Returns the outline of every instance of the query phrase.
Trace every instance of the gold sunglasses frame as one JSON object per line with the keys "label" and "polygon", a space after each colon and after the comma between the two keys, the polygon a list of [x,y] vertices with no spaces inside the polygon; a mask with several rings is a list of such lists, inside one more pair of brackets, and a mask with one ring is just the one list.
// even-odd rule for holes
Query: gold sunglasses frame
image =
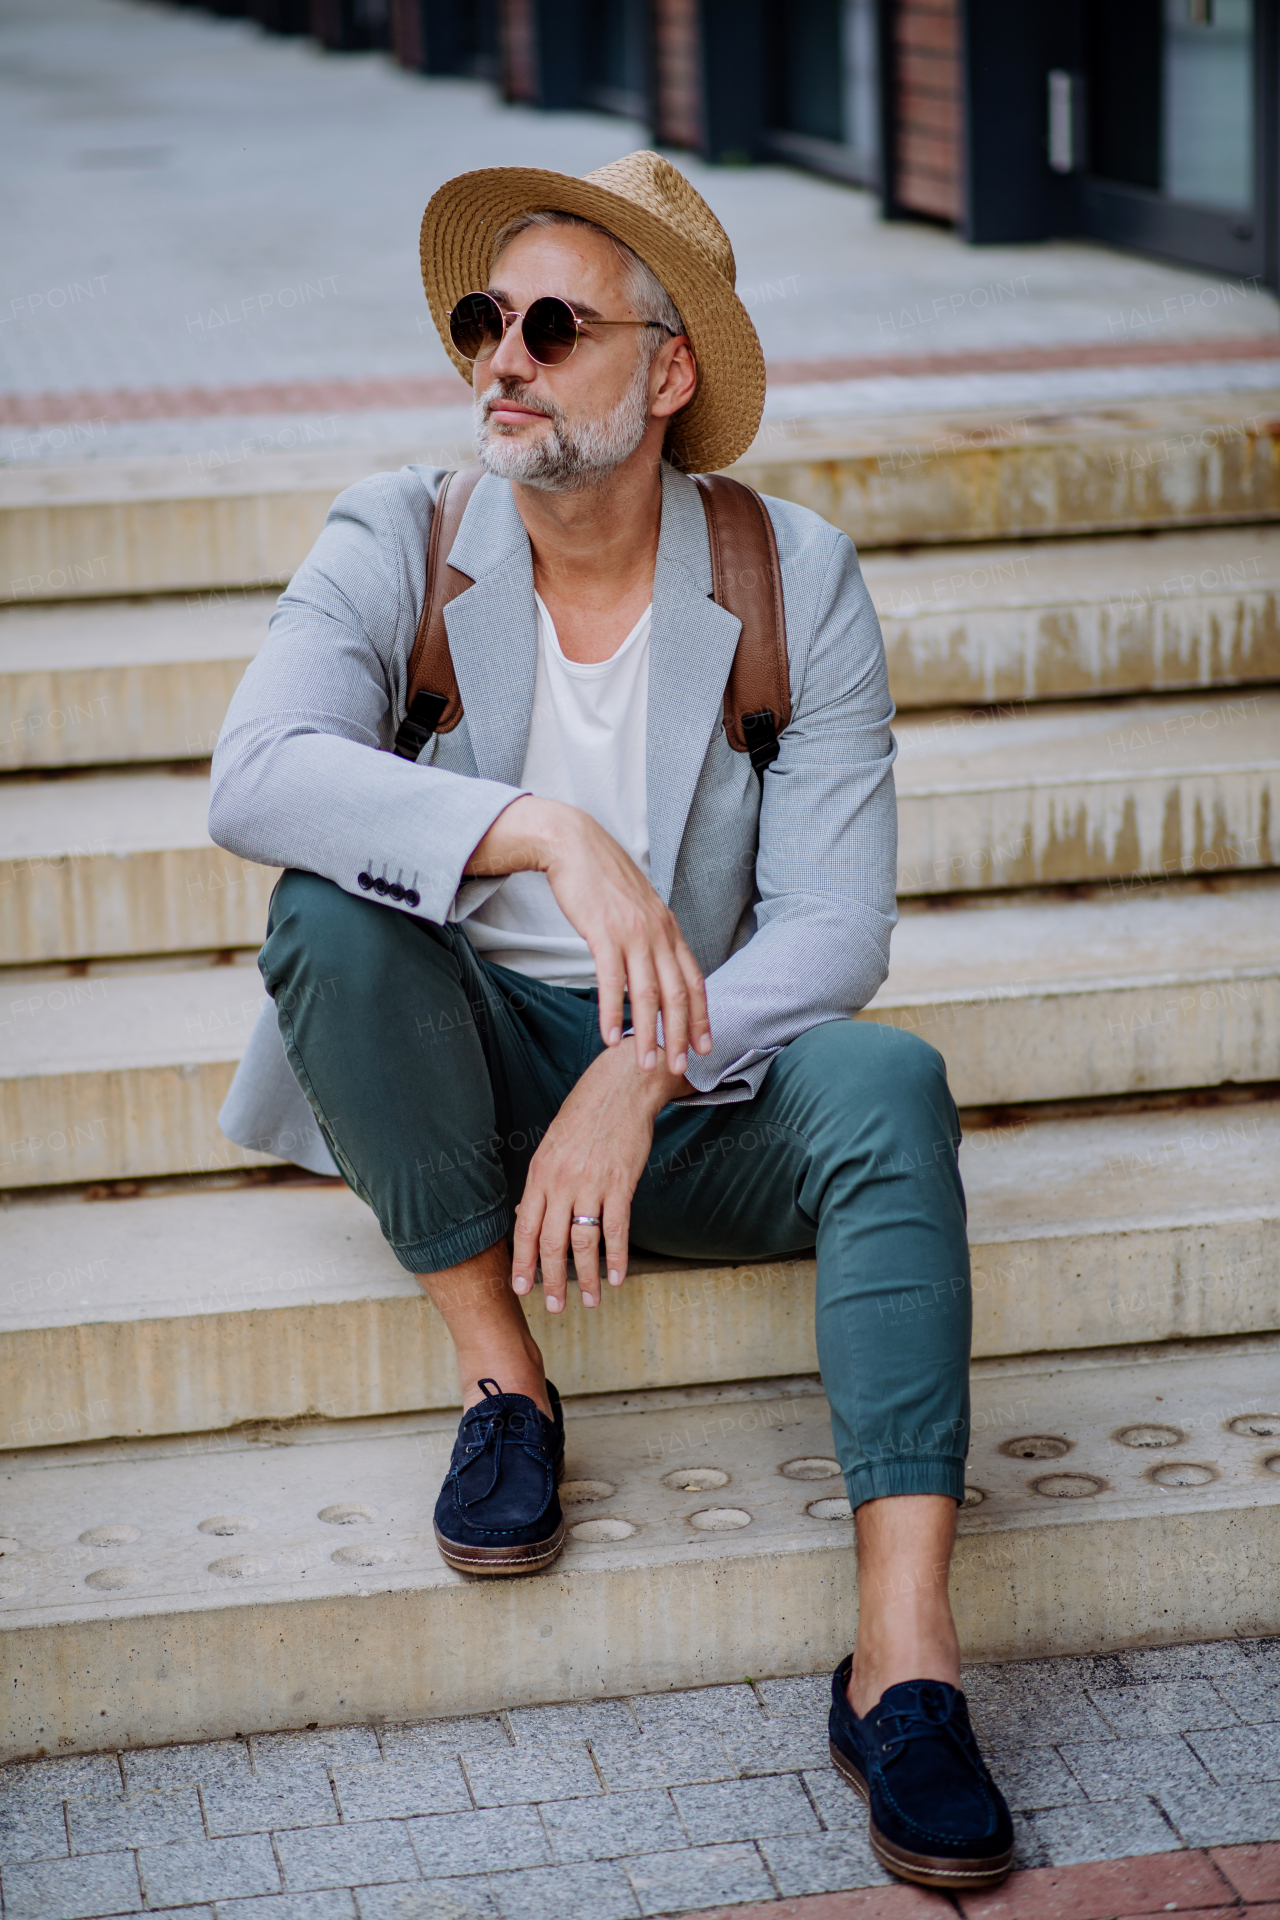
{"label": "gold sunglasses frame", "polygon": [[[629,320],[581,319],[569,302],[558,296],[540,296],[522,311],[504,309],[492,295],[482,290],[475,290],[462,296],[449,313],[450,338],[455,350],[472,365],[484,364],[486,359],[468,357],[452,338],[453,315],[465,300],[480,298],[490,300],[503,319],[503,337],[485,358],[491,359],[496,355],[512,327],[519,322],[523,347],[537,366],[550,369],[566,364],[576,350],[584,328],[600,326],[626,326],[661,329],[672,338],[682,337],[664,323],[656,320]],[[563,360],[550,362],[539,360],[523,337],[523,321],[532,307],[544,299],[557,301],[572,315],[575,327],[574,340]]]}

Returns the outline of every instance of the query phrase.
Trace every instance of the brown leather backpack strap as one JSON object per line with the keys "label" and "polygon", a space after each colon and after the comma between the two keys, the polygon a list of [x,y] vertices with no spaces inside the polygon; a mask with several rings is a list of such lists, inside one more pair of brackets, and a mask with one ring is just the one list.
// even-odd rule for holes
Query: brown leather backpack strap
{"label": "brown leather backpack strap", "polygon": [[725,692],[724,713],[727,738],[736,751],[748,753],[756,770],[762,772],[778,754],[777,737],[790,722],[791,708],[784,602],[776,541],[768,511],[758,493],[725,475],[696,476],[708,524],[714,600],[740,620],[742,628]]}
{"label": "brown leather backpack strap", "polygon": [[453,730],[462,718],[463,708],[450,652],[444,610],[450,602],[474,583],[471,578],[447,563],[467,505],[484,469],[474,466],[447,474],[437,496],[428,538],[424,603],[408,668],[406,714],[395,737],[394,753],[414,761],[433,733]]}

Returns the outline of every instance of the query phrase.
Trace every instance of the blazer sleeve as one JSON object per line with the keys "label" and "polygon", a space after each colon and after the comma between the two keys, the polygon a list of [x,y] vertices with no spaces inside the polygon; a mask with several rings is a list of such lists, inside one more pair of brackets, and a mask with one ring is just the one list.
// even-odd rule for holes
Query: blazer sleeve
{"label": "blazer sleeve", "polygon": [[[896,920],[897,815],[892,768],[897,749],[890,728],[894,712],[880,627],[850,540],[818,522],[827,551],[825,568],[813,565],[812,548],[784,571],[792,693],[792,720],[781,736],[779,756],[763,776],[755,875],[757,893],[752,934],[706,981],[714,1050],[707,1056],[690,1055],[686,1076],[704,1099],[745,1099],[757,1092],[775,1053],[813,1026],[850,1016],[869,1002],[887,976],[890,935]],[[770,502],[776,523],[796,511]],[[804,592],[806,571],[819,583],[812,595]]]}
{"label": "blazer sleeve", "polygon": [[278,603],[267,639],[234,695],[214,754],[209,830],[214,842],[246,860],[316,873],[357,894],[359,872],[370,871],[418,892],[417,908],[381,897],[381,905],[444,923],[449,917],[468,858],[495,818],[523,790],[411,762],[388,752],[404,705],[408,664],[425,591],[426,539],[443,470],[410,468],[372,476],[338,496],[314,547]]}

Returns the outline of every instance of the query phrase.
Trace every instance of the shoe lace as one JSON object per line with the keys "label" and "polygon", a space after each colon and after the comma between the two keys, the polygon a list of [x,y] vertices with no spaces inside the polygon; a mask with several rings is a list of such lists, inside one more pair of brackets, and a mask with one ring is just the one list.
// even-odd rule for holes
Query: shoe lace
{"label": "shoe lace", "polygon": [[915,1738],[945,1736],[971,1760],[976,1759],[977,1749],[960,1693],[940,1686],[922,1686],[911,1701],[895,1705],[881,1712],[877,1722],[884,1760],[888,1762],[900,1756],[909,1741]]}
{"label": "shoe lace", "polygon": [[[520,1409],[505,1405],[496,1381],[482,1380],[477,1383],[486,1391],[486,1398],[468,1411],[462,1420],[465,1458],[453,1472],[459,1504],[464,1507],[480,1503],[488,1498],[498,1484],[505,1436],[509,1433],[514,1443],[527,1439],[530,1422],[527,1415]],[[486,1485],[468,1495],[464,1494],[460,1475],[466,1470],[470,1484],[479,1478],[470,1470],[481,1467],[489,1453],[489,1475]]]}

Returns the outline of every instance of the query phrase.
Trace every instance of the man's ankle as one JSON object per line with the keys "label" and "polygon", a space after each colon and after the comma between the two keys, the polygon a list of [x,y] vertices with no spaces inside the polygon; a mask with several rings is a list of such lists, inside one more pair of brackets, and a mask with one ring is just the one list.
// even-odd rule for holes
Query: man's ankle
{"label": "man's ankle", "polygon": [[499,1391],[508,1394],[517,1394],[531,1399],[548,1418],[553,1417],[543,1368],[526,1363],[522,1365],[508,1362],[468,1370],[463,1377],[463,1407],[465,1412],[485,1398],[485,1390],[480,1384],[481,1379],[496,1384]]}

